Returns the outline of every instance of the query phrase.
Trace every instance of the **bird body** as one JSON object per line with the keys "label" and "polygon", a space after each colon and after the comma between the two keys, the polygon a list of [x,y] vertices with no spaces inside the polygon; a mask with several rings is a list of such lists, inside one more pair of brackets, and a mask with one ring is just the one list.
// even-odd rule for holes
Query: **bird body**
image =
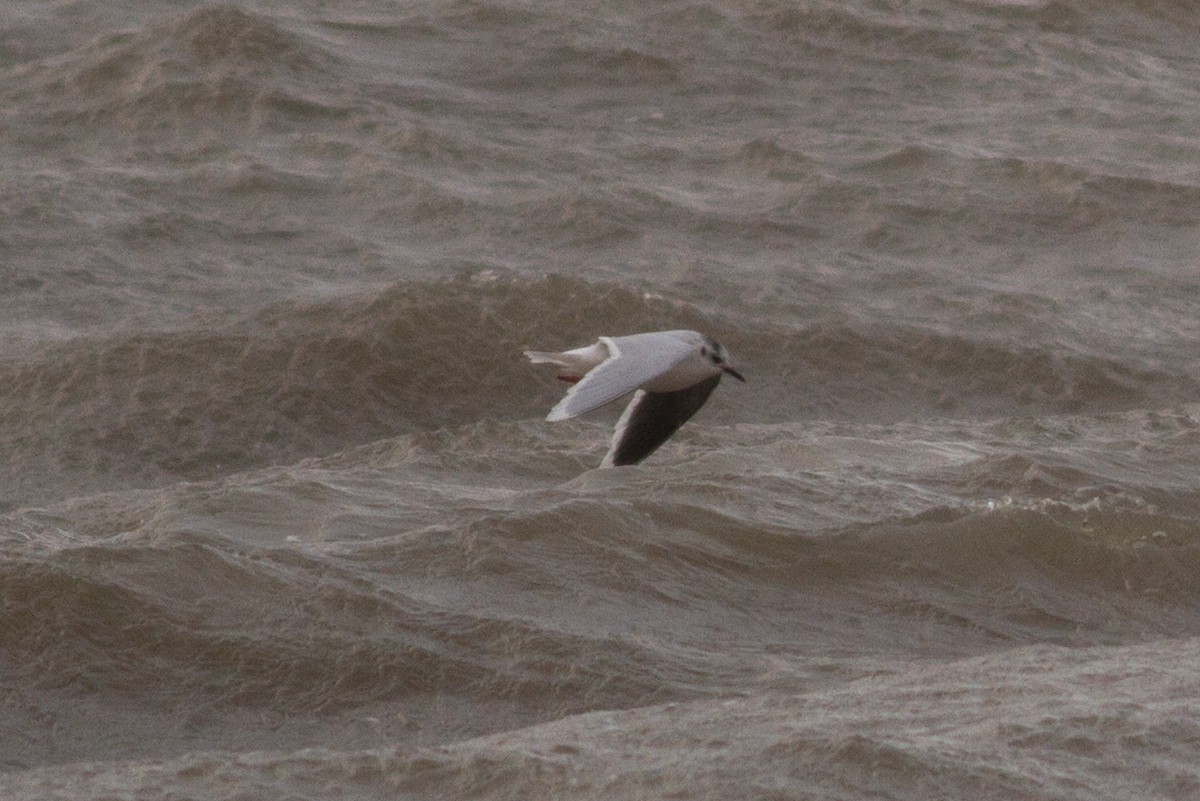
{"label": "bird body", "polygon": [[744,377],[728,363],[726,353],[720,344],[694,331],[676,330],[615,337],[602,337],[594,344],[561,352],[526,351],[525,355],[534,363],[550,363],[559,367],[558,379],[574,384],[546,418],[550,421],[565,420],[594,410],[631,392],[636,393],[618,422],[604,466],[634,464],[652,453],[701,407],[725,373],[743,381]]}

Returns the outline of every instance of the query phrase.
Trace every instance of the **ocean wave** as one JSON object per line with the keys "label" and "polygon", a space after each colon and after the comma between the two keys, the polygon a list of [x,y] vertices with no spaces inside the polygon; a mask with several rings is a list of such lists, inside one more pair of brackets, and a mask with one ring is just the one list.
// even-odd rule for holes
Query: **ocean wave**
{"label": "ocean wave", "polygon": [[[119,333],[61,344],[3,366],[7,390],[0,404],[15,479],[36,496],[70,474],[94,491],[186,477],[198,478],[335,451],[388,436],[487,419],[541,416],[547,399],[537,398],[538,380],[519,355],[525,348],[608,331],[703,325],[695,311],[690,315],[623,289],[555,278],[532,282],[465,278],[446,282],[408,283],[356,298],[317,303],[300,301],[277,304],[244,324],[156,333]],[[598,331],[584,320],[604,321]]]}
{"label": "ocean wave", "polygon": [[[175,18],[155,18],[139,29],[103,36],[74,51],[11,68],[6,93],[14,103],[37,110],[49,124],[116,125],[122,134],[162,135],[166,131],[178,138],[203,139],[205,132],[223,124],[242,130],[276,120],[338,118],[348,110],[333,92],[325,91],[335,58],[313,43],[266,18],[230,5],[215,5]],[[196,127],[190,132],[179,128],[187,123]]]}
{"label": "ocean wave", "polygon": [[1190,744],[1199,735],[1195,719],[1183,705],[1148,699],[1192,697],[1197,688],[1191,666],[1199,650],[1195,640],[1179,639],[1133,648],[1082,650],[1036,646],[942,665],[919,662],[871,672],[832,688],[819,681],[774,692],[590,713],[438,747],[354,747],[344,742],[316,748],[194,753],[172,758],[49,766],[0,776],[0,788],[12,795],[69,801],[85,790],[120,786],[151,800],[185,794],[202,800],[249,794],[266,799],[324,799],[335,793],[366,799],[417,797],[635,799],[668,794],[693,799],[805,797],[834,798],[887,795],[898,799],[1005,794],[1014,797],[1102,796],[1107,793],[1169,800],[1197,781]]}
{"label": "ocean wave", "polygon": [[1187,575],[1200,564],[1200,533],[1188,522],[1161,515],[1116,511],[1102,506],[1088,510],[1053,501],[1032,507],[1004,507],[943,520],[938,513],[919,516],[901,527],[879,526],[864,535],[869,545],[856,569],[867,569],[862,578],[892,585],[894,592],[886,608],[904,618],[923,617],[969,628],[1004,640],[1055,642],[1070,644],[1114,642],[1176,630],[1195,630],[1196,622],[1188,610],[1196,600]]}
{"label": "ocean wave", "polygon": [[1176,483],[1190,473],[1197,429],[1194,411],[1084,417],[922,421],[889,425],[844,422],[714,425],[686,428],[655,466],[593,471],[609,431],[598,422],[557,430],[538,420],[487,420],[385,438],[327,456],[212,479],[101,494],[0,515],[0,637],[7,672],[37,696],[11,719],[30,733],[7,758],[24,767],[74,761],[70,743],[55,742],[44,723],[93,714],[107,721],[107,743],[87,745],[87,757],[133,759],[219,747],[289,749],[316,743],[434,744],[540,723],[587,710],[624,708],[788,687],[807,687],[872,669],[861,660],[946,660],[1051,643],[1081,650],[1200,634],[1195,573],[1200,567],[1196,492],[1185,502]]}
{"label": "ocean wave", "polygon": [[451,281],[407,282],[356,297],[279,303],[239,323],[158,333],[117,333],[50,346],[40,353],[0,364],[6,391],[0,405],[11,468],[9,498],[45,499],[59,480],[96,491],[185,478],[203,478],[337,451],[382,438],[480,421],[539,418],[555,399],[554,383],[530,370],[519,354],[527,347],[570,347],[607,333],[676,328],[701,329],[727,343],[752,380],[746,391],[725,393],[705,415],[712,421],[783,422],[830,419],[886,422],[924,415],[971,417],[1113,411],[1183,401],[1195,388],[1183,378],[1110,359],[938,333],[914,327],[814,324],[798,330],[753,322],[741,325],[693,306],[614,285],[551,276],[540,280],[478,272]]}
{"label": "ocean wave", "polygon": [[679,81],[680,67],[671,59],[629,47],[608,49],[590,48],[562,44],[534,51],[510,67],[480,76],[482,85],[490,89],[511,91],[535,88],[558,91],[586,87],[612,88],[627,87],[646,89],[669,86]]}
{"label": "ocean wave", "polygon": [[[250,548],[213,535],[180,532],[155,539],[124,538],[35,554],[5,554],[0,561],[6,617],[0,636],[8,655],[20,655],[18,672],[43,693],[84,690],[109,699],[135,694],[152,704],[167,707],[186,698],[227,707],[285,709],[328,716],[369,704],[396,701],[419,707],[437,700],[476,698],[482,704],[523,707],[522,715],[545,718],[595,705],[621,705],[662,696],[664,690],[648,652],[634,643],[592,633],[556,630],[499,607],[492,611],[414,588],[415,593],[370,580],[356,563],[290,549]],[[483,718],[446,720],[446,731],[487,730]]]}
{"label": "ocean wave", "polygon": [[[271,710],[324,718],[386,703],[423,715],[426,740],[511,726],[514,706],[529,723],[596,708],[637,706],[719,692],[732,681],[753,683],[752,669],[735,655],[766,641],[776,654],[889,653],[914,658],[1040,643],[1092,647],[1200,633],[1194,575],[1200,567],[1200,533],[1192,521],[1102,502],[937,506],[905,518],[888,516],[817,534],[770,512],[753,520],[714,482],[706,487],[701,470],[669,472],[671,486],[643,471],[622,481],[610,470],[556,488],[459,498],[445,508],[410,469],[388,483],[380,474],[306,467],[152,493],[114,494],[2,518],[6,532],[24,520],[79,533],[50,542],[10,541],[0,549],[0,593],[7,613],[0,629],[11,672],[49,694],[87,690],[111,704],[135,693],[142,703]],[[759,507],[789,487],[751,480]],[[96,521],[123,518],[129,529],[105,534]],[[798,488],[828,480],[811,473],[791,479]],[[471,702],[504,707],[493,717],[475,712]],[[866,483],[849,490],[865,501]]]}
{"label": "ocean wave", "polygon": [[[1168,227],[1193,224],[1200,187],[1186,175],[1151,177],[1139,176],[1125,166],[1101,161],[1043,159],[968,152],[951,152],[930,144],[901,146],[884,153],[864,153],[854,170],[892,187],[886,201],[880,192],[838,184],[823,185],[809,202],[826,206],[847,201],[862,214],[876,213],[895,227],[906,225],[923,230],[934,219],[941,225],[953,220],[977,243],[995,243],[1002,229],[1011,232],[1004,237],[1059,236],[1091,230],[1105,232],[1118,223],[1146,224],[1148,220]],[[969,186],[988,185],[987,197],[970,194]]]}

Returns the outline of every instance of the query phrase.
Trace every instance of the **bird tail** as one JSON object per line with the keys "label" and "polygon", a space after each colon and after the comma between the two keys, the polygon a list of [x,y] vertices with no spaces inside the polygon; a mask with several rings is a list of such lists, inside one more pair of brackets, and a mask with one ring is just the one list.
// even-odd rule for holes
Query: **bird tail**
{"label": "bird tail", "polygon": [[567,367],[568,363],[563,358],[563,354],[556,352],[549,352],[533,351],[524,351],[524,355],[534,364],[547,363],[562,365]]}
{"label": "bird tail", "polygon": [[532,363],[546,363],[558,365],[560,369],[556,377],[562,381],[574,384],[581,379],[582,375],[562,353],[533,351],[525,351],[525,355],[529,358]]}

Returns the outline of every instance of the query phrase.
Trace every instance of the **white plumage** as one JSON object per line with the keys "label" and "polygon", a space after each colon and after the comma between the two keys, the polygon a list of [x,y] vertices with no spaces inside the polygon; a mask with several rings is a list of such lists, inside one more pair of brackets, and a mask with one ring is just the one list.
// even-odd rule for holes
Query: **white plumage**
{"label": "white plumage", "polygon": [[744,382],[744,377],[728,363],[726,353],[720,344],[694,331],[676,330],[615,337],[600,337],[596,344],[561,352],[526,351],[525,355],[534,363],[549,363],[559,366],[559,379],[575,384],[547,416],[548,421],[565,420],[591,411],[632,392],[636,393],[617,425],[604,467],[636,463],[654,451],[701,407],[725,372]]}

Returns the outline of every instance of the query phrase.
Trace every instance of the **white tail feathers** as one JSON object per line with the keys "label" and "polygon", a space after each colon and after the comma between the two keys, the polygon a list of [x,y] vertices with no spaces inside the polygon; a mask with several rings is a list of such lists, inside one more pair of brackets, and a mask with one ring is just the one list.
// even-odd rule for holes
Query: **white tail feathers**
{"label": "white tail feathers", "polygon": [[562,354],[555,352],[544,352],[531,350],[523,353],[532,363],[548,363],[568,366],[567,361],[563,359]]}

